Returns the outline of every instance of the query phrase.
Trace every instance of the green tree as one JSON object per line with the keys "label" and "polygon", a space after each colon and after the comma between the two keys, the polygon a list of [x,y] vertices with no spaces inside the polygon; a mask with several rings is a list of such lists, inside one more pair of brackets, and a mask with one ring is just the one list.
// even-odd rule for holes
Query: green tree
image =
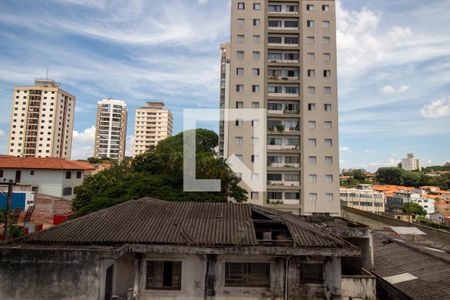
{"label": "green tree", "polygon": [[185,133],[181,133],[160,142],[157,146],[138,156],[131,162],[125,162],[114,164],[111,169],[104,170],[93,176],[88,177],[83,184],[76,189],[76,197],[73,202],[73,207],[77,215],[82,215],[126,201],[148,196],[170,201],[223,202],[227,202],[229,197],[239,202],[245,201],[247,192],[237,185],[241,180],[235,176],[224,160],[216,157],[213,149],[218,145],[218,136],[213,131],[202,129],[196,129],[196,177],[200,179],[221,179],[221,192],[183,192],[183,137]]}
{"label": "green tree", "polygon": [[383,168],[379,168],[376,173],[376,177],[378,182],[381,184],[404,185],[403,178],[405,172],[403,169],[395,167],[387,167]]}
{"label": "green tree", "polygon": [[414,216],[424,216],[428,213],[423,209],[423,207],[416,203],[410,202],[406,203],[404,203],[403,208],[403,212],[406,214]]}

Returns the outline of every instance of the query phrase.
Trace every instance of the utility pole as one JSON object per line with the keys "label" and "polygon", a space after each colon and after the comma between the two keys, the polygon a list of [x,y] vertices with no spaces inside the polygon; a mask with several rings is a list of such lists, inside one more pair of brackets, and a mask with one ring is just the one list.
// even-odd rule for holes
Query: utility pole
{"label": "utility pole", "polygon": [[13,180],[9,180],[8,185],[7,200],[7,204],[5,214],[5,219],[4,236],[5,240],[9,240],[10,236],[11,222],[11,210],[12,202],[13,188],[14,182]]}

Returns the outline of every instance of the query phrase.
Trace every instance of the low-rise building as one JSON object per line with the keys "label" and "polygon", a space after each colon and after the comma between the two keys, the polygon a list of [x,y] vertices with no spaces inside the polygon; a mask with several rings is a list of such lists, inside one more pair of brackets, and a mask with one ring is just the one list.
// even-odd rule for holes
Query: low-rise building
{"label": "low-rise building", "polygon": [[[27,210],[29,206],[34,206],[35,202],[36,194],[32,189],[31,185],[18,184],[13,186],[12,196],[11,209],[18,209]],[[8,183],[0,183],[0,209],[7,209],[7,199]]]}
{"label": "low-rise building", "polygon": [[137,200],[132,200],[62,224],[18,241],[0,245],[0,299],[7,299],[171,299],[376,299],[375,278],[364,269],[371,266],[371,233],[365,226],[349,225],[341,218],[331,218],[326,222],[318,218],[315,223],[294,215],[250,204],[170,202],[144,198]]}
{"label": "low-rise building", "polygon": [[420,194],[413,191],[400,191],[393,193],[393,195],[386,197],[386,210],[393,212],[401,212],[405,203],[417,203],[427,212],[427,216],[435,212],[435,200],[431,198],[424,197]]}
{"label": "low-rise building", "polygon": [[67,200],[71,200],[75,197],[74,192],[74,188],[82,184],[84,179],[90,172],[95,170],[93,166],[86,162],[80,161],[74,161],[57,158],[16,157],[10,156],[0,156],[0,181],[7,181],[12,180],[16,183],[32,186],[32,191],[36,193],[62,198]]}
{"label": "low-rise building", "polygon": [[359,186],[356,188],[340,188],[340,195],[341,205],[346,207],[350,207],[361,210],[377,213],[385,212],[385,195],[381,192],[375,191],[369,186],[363,185],[365,186]]}

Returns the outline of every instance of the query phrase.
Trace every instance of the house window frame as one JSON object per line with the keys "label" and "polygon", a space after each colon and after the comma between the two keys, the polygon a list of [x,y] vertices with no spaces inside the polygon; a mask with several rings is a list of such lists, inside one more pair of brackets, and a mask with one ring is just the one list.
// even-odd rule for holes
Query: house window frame
{"label": "house window frame", "polygon": [[[146,259],[144,264],[145,268],[144,272],[145,280],[145,284],[144,289],[147,291],[168,292],[182,292],[183,290],[183,260],[181,259],[156,259],[152,258],[150,259]],[[179,286],[175,287],[150,287],[149,284],[148,274],[149,270],[149,264],[150,262],[157,263],[162,263],[164,264],[165,262],[178,263],[180,264],[179,282]],[[163,271],[163,278],[164,276],[164,269]],[[173,281],[173,276],[172,279]]]}
{"label": "house window frame", "polygon": [[[229,288],[260,288],[267,289],[271,287],[271,277],[272,263],[265,261],[224,261],[224,269],[225,271],[223,275],[224,277],[224,287]],[[267,283],[263,284],[256,284],[250,282],[254,277],[249,269],[244,270],[246,274],[244,274],[245,277],[241,283],[230,283],[230,279],[228,278],[229,268],[230,264],[241,264],[243,269],[247,268],[251,265],[264,264],[267,269],[265,270],[267,277]]]}

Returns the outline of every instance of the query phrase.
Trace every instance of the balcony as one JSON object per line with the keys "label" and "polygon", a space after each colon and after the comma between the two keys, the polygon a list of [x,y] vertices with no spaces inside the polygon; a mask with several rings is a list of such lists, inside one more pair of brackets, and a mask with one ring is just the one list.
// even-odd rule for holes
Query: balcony
{"label": "balcony", "polygon": [[281,125],[277,125],[274,127],[268,127],[268,129],[267,129],[269,134],[273,134],[294,133],[300,133],[300,128],[298,125],[293,127],[289,127],[285,125],[283,125],[279,124]]}
{"label": "balcony", "polygon": [[300,166],[300,164],[298,163],[276,163],[268,162],[267,165],[268,167],[273,168],[299,168]]}
{"label": "balcony", "polygon": [[300,149],[299,145],[280,145],[274,144],[276,145],[269,145],[271,144],[267,145],[267,149],[270,150],[300,150]]}
{"label": "balcony", "polygon": [[271,205],[299,205],[300,201],[299,199],[267,199],[267,203]]}
{"label": "balcony", "polygon": [[272,181],[268,181],[268,186],[273,188],[274,187],[298,187],[300,186],[300,182],[298,181],[289,181],[281,180],[283,181],[278,181],[270,180]]}

